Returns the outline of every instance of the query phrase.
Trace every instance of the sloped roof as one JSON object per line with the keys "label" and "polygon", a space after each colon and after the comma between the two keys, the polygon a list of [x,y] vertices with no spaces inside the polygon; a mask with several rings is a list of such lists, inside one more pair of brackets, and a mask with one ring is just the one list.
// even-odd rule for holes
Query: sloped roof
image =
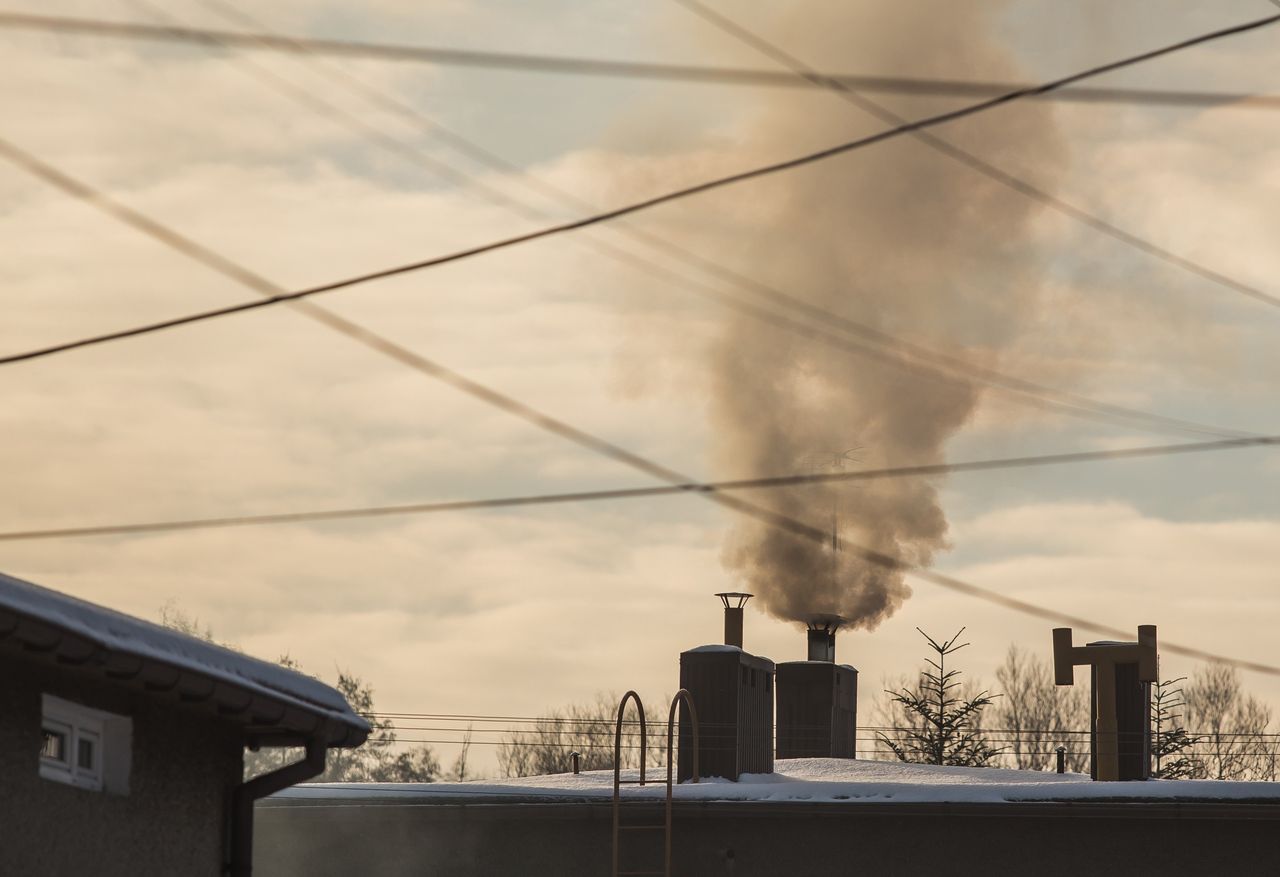
{"label": "sloped roof", "polygon": [[370,730],[368,723],[355,713],[339,691],[311,677],[167,628],[0,573],[0,648],[20,649],[26,657],[78,668],[120,684],[143,689],[155,697],[216,712],[219,718],[243,726],[250,742],[263,745],[293,745],[318,735],[330,746],[355,747],[364,742]]}

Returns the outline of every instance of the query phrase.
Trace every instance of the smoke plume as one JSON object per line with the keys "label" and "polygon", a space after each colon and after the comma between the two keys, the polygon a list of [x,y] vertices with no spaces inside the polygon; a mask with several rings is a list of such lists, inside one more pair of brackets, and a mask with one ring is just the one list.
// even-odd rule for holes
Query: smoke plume
{"label": "smoke plume", "polygon": [[[704,253],[817,306],[918,343],[992,365],[1036,315],[1039,274],[1030,228],[1036,205],[908,137],[767,179],[736,195],[750,219],[732,245],[702,241]],[[981,393],[968,379],[928,377],[785,331],[742,314],[727,311],[710,355],[713,458],[718,477],[786,473],[838,462],[853,469],[943,462],[946,442],[973,414]],[[751,499],[817,527],[837,530],[846,550],[832,551],[749,518],[734,518],[722,560],[771,614],[799,622],[814,614],[839,614],[855,627],[874,628],[911,594],[900,572],[866,562],[850,546],[857,545],[925,566],[946,543],[947,523],[935,483],[921,478],[753,493]],[[813,66],[843,71],[982,79],[1026,79],[992,32],[1003,3],[813,2],[787,4],[786,20],[773,22],[768,35]],[[766,160],[861,136],[885,126],[832,95],[799,95],[779,91],[760,97],[745,140],[754,156]],[[1048,105],[1027,103],[937,130],[939,134],[998,165],[1011,166],[1049,187],[1062,162]],[[897,102],[892,109],[912,119],[943,109],[937,102]]]}

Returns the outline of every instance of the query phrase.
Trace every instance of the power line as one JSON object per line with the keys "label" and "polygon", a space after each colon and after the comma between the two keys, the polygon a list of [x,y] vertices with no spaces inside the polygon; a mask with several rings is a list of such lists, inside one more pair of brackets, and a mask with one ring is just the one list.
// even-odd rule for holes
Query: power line
{"label": "power line", "polygon": [[[715,288],[691,280],[597,239],[586,243],[621,261],[680,284],[694,293],[751,316],[773,326],[780,326],[857,354],[937,378],[957,371],[985,384],[1014,394],[1014,398],[1055,412],[1128,426],[1187,435],[1244,436],[1248,433],[1110,405],[990,370],[923,348],[810,305],[636,229],[623,228],[628,233],[684,261],[736,283],[777,304],[798,308],[823,323],[812,326],[738,300]],[[471,184],[465,176],[433,159],[426,158],[414,146],[365,123],[331,103],[257,65],[249,65],[250,72],[290,98],[353,129],[399,157],[426,164],[431,171],[456,183]],[[103,208],[108,199],[47,166],[40,168],[34,156],[26,155],[26,168],[73,195]],[[528,217],[532,212],[490,186],[479,187],[495,201]],[[365,97],[379,98],[360,82],[340,71],[334,71],[347,86],[354,83]],[[214,1],[205,4],[240,21],[253,19]],[[143,0],[134,0],[142,10],[173,20],[168,14],[154,9]],[[280,291],[271,284],[257,283],[254,288],[265,295]],[[396,110],[420,118],[418,112],[395,101],[390,102]],[[825,327],[833,323],[857,338],[842,337]],[[896,348],[886,352],[867,345],[867,341]],[[144,230],[155,235],[159,224],[152,223]],[[480,153],[492,166],[494,157],[481,149]],[[924,363],[913,361],[910,357],[924,358]]]}
{"label": "power line", "polygon": [[[1004,374],[910,342],[810,304],[638,228],[619,223],[617,230],[691,267],[703,270],[783,310],[797,310],[813,320],[812,324],[751,304],[595,237],[577,238],[579,243],[658,278],[679,285],[687,291],[764,323],[853,353],[934,379],[948,380],[957,374],[1010,394],[1014,400],[1056,413],[1156,432],[1198,436],[1239,437],[1253,434],[1113,405]],[[357,132],[401,158],[426,166],[432,173],[483,192],[488,198],[525,216],[547,217],[541,210],[530,209],[490,185],[471,179],[423,153],[420,147],[375,128],[259,66],[247,64],[243,56],[231,56],[276,90]],[[304,45],[295,48],[317,70],[377,106],[410,120],[464,155],[488,167],[518,174],[520,169],[422,114],[416,107],[390,97],[342,69],[324,64]],[[524,177],[525,186],[573,208],[588,211],[598,209],[558,187]],[[266,31],[261,23],[243,11],[217,0],[199,0],[200,4],[240,25]],[[144,11],[171,22],[173,17],[142,0],[131,0]]]}
{"label": "power line", "polygon": [[[524,725],[505,725],[487,728],[460,727],[455,724],[434,725],[398,724],[388,719],[389,729],[396,734],[396,742],[410,742],[400,733],[457,733],[473,735],[472,742],[477,744],[506,742],[513,745],[563,745],[556,741],[566,738],[586,740],[605,735],[612,737],[615,727],[614,720],[586,720],[564,726],[543,727]],[[1001,730],[981,728],[983,735],[991,743],[1036,743],[1038,738],[1054,737],[1073,738],[1087,737],[1095,732],[1085,729],[1045,727]],[[622,734],[626,747],[639,748],[639,744],[631,742],[643,737],[650,742],[648,748],[656,750],[658,738],[665,735],[666,720],[657,720],[647,726],[644,736],[634,723],[625,725]],[[1269,732],[1226,732],[1207,730],[1186,730],[1189,737],[1214,737],[1226,740],[1270,741],[1280,745],[1280,734]],[[920,728],[858,725],[856,729],[860,738],[873,743],[878,737],[869,735],[913,733]],[[794,732],[806,732],[804,736],[817,740],[829,735],[830,725],[790,726]],[[701,731],[735,729],[736,723],[698,723]],[[475,733],[508,736],[507,742],[473,738]],[[583,748],[607,748],[604,744]],[[1067,742],[1080,743],[1086,742],[1078,739]]]}
{"label": "power line", "polygon": [[504,497],[277,513],[0,532],[0,542],[32,541],[58,538],[132,535],[208,529],[356,519],[645,498],[683,494],[779,488],[823,484],[836,484],[906,477],[933,477],[949,474],[1145,458],[1254,447],[1280,445],[1280,436],[1264,436],[1186,444],[1081,452],[875,469],[862,471],[798,474],[714,482],[688,482],[663,486],[536,494]]}
{"label": "power line", "polygon": [[191,259],[259,293],[267,303],[286,302],[313,319],[410,368],[449,385],[483,402],[527,421],[539,428],[668,483],[684,483],[692,480],[574,427],[468,378],[455,371],[294,294],[282,293],[279,287],[260,275],[64,174],[46,163],[0,139],[0,155],[6,156],[57,187],[93,204],[118,220],[152,237]]}
{"label": "power line", "polygon": [[[363,281],[349,281],[300,293],[272,293],[277,287],[257,274],[85,186],[1,139],[0,153],[57,186],[96,205],[121,220],[267,297],[265,303],[292,302],[305,314],[422,373],[448,384],[495,408],[522,419],[543,430],[672,485],[688,484],[696,480],[577,428],[417,354],[310,302],[302,301],[303,296]],[[845,540],[843,548],[868,563],[906,574],[1022,613],[1110,635],[1125,637],[1128,632],[1032,604],[926,569],[917,569],[901,559]],[[558,227],[562,230],[583,227],[694,193],[833,155],[854,148],[850,143],[808,156],[714,181]],[[721,506],[817,544],[826,545],[828,534],[825,530],[724,493],[700,491],[696,493]],[[1222,31],[1049,83],[1039,89],[1052,89],[1079,79],[1225,35],[1251,29],[1280,20],[1276,17]],[[438,264],[555,233],[554,228],[418,263],[418,268]],[[899,132],[977,111],[1018,97],[1012,96],[902,127]],[[1218,655],[1165,642],[1165,650],[1207,660],[1224,660]],[[1280,668],[1258,663],[1232,660],[1235,666],[1280,676]],[[412,266],[365,275],[364,280],[413,270]],[[261,306],[261,302],[221,311],[218,315]],[[0,361],[34,358],[33,354],[20,354]],[[196,321],[192,317],[166,323],[167,326]],[[125,330],[116,337],[144,333],[140,330]],[[887,140],[892,131],[874,136]],[[867,146],[873,140],[853,141]]]}
{"label": "power line", "polygon": [[[477,186],[474,180],[447,164],[434,158],[416,145],[358,117],[314,91],[295,84],[266,66],[256,63],[241,54],[230,57],[256,78],[287,98],[357,133],[390,154],[426,168],[437,177],[463,187]],[[545,220],[545,214],[531,209],[516,199],[510,198],[492,186],[479,186],[492,201],[527,218]],[[172,22],[178,20],[168,11],[154,6],[147,0],[125,0],[131,5],[164,21]]]}
{"label": "power line", "polygon": [[[1280,14],[1209,33],[1028,88],[912,122],[814,152],[681,188],[591,215],[411,263],[404,264],[297,291],[272,293],[261,299],[71,341],[0,358],[0,365],[43,357],[71,350],[148,334],[288,302],[298,301],[315,295],[456,262],[525,243],[582,229],[694,196],[824,160],[928,128],[980,113],[1030,96],[1055,91],[1073,83],[1219,39],[1244,33],[1280,22]],[[8,141],[0,140],[0,155],[42,176],[48,174],[48,166]]]}
{"label": "power line", "polygon": [[[294,54],[304,51],[328,56],[553,74],[564,74],[753,87],[826,88],[805,76],[781,71],[610,59],[537,55],[428,46],[379,43],[215,29],[185,25],[158,25],[84,18],[5,12],[0,13],[0,28],[92,37],[236,48]],[[1030,97],[1081,102],[1174,106],[1280,109],[1280,97],[1242,93],[1127,88],[1077,87]],[[822,79],[871,92],[909,96],[964,98],[994,97],[1028,87],[1025,83],[845,74],[822,74]]]}
{"label": "power line", "polygon": [[[974,154],[928,131],[917,130],[910,133],[916,139],[961,164],[1092,229],[1153,257],[1228,289],[1263,303],[1280,307],[1280,298],[1255,286],[1245,283],[1130,232],[995,166]],[[699,0],[673,0],[719,29],[818,85],[823,85],[856,107],[888,124],[898,126],[906,122],[905,118],[854,91],[849,84],[814,71],[794,56],[722,14],[707,7]],[[1259,24],[1275,23],[1276,16]]]}
{"label": "power line", "polygon": [[[573,718],[553,716],[528,717],[399,712],[369,712],[360,714],[365,718],[390,721],[394,731],[435,731],[488,733],[557,734],[581,733],[588,734],[601,728],[615,729],[615,718]],[[1004,739],[1022,739],[1034,735],[1056,735],[1087,736],[1096,732],[1087,728],[1039,727],[983,727],[981,733]],[[1225,738],[1280,739],[1280,732],[1230,732],[1206,730],[1188,731],[1189,736],[1216,736]],[[907,733],[920,730],[907,726],[859,725],[856,730],[861,732]],[[453,722],[451,727],[423,727],[394,724],[399,719]],[[638,719],[623,719],[623,737],[639,737]],[[666,722],[659,718],[645,724],[651,737],[665,730]],[[460,728],[458,722],[502,723],[499,728]],[[699,721],[699,728],[731,728],[739,726],[734,722],[709,723]],[[830,724],[791,725],[803,730],[828,731]],[[561,725],[575,726],[562,730]],[[540,729],[539,725],[551,725]]]}
{"label": "power line", "polygon": [[[304,300],[298,305],[308,305],[304,313],[421,373],[447,383],[481,401],[587,449],[678,487],[697,481],[561,421],[457,373]],[[927,569],[916,569],[904,561],[846,540],[842,547],[874,565],[908,574],[943,587],[1025,614],[1114,636],[1128,636],[1126,631],[1038,606]],[[182,236],[91,190],[85,194],[117,218],[156,237],[184,254],[256,290],[264,283],[263,295],[272,287],[269,281]],[[826,544],[828,532],[724,493],[693,491],[720,505],[817,544]],[[1205,660],[1222,660],[1246,669],[1280,675],[1280,669],[1252,662],[1230,660],[1205,652],[1164,642],[1164,649]],[[55,171],[52,178],[57,181],[63,176]]]}

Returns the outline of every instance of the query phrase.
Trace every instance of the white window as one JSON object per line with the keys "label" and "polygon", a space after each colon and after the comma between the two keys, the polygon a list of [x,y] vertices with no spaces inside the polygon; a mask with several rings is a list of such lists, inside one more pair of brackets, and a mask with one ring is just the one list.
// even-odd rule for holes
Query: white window
{"label": "white window", "polygon": [[91,790],[105,790],[118,794],[127,794],[131,752],[131,719],[101,711],[45,694],[42,699],[42,726],[43,740],[40,752],[39,773],[43,778]]}

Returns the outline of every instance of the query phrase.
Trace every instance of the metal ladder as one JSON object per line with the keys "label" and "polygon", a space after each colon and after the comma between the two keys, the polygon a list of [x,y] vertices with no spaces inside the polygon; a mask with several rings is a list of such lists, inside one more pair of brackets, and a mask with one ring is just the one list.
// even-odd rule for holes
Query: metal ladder
{"label": "metal ladder", "polygon": [[[612,877],[639,877],[643,875],[659,875],[671,877],[672,839],[672,818],[674,751],[673,741],[677,707],[682,702],[688,707],[692,738],[692,783],[699,783],[698,753],[699,747],[697,714],[692,698],[687,690],[681,689],[675,694],[670,705],[667,726],[667,758],[665,818],[662,824],[652,823],[629,825],[621,824],[621,785],[646,785],[647,728],[644,707],[637,693],[633,691],[626,692],[620,702],[615,727],[613,799],[612,797]],[[662,870],[620,870],[620,840],[622,832],[660,831],[664,834],[664,862]],[[638,780],[621,780],[622,729],[627,703],[632,700],[636,703],[640,728],[640,759]]]}

